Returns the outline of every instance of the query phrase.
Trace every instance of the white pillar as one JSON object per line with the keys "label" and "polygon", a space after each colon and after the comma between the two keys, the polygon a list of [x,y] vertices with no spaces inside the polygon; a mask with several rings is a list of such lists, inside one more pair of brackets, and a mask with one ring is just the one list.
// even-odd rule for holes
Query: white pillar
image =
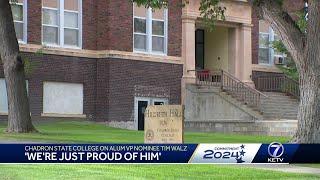
{"label": "white pillar", "polygon": [[193,84],[196,82],[195,69],[195,25],[196,17],[183,17],[182,20],[182,59],[184,64],[183,71],[183,75],[181,83],[181,98],[182,104],[184,104],[186,87],[186,84]]}
{"label": "white pillar", "polygon": [[239,27],[236,37],[237,35],[238,43],[239,43],[238,48],[239,48],[237,61],[236,65],[238,70],[236,72],[237,78],[238,78],[249,85],[254,85],[251,79],[252,69],[252,48],[251,43],[252,45],[251,38],[251,31],[252,25],[250,24],[243,24]]}

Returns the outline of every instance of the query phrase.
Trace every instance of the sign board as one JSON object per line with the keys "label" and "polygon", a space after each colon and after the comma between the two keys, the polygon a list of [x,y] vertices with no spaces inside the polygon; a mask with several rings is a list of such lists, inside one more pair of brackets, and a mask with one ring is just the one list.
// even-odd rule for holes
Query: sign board
{"label": "sign board", "polygon": [[144,123],[145,135],[144,142],[147,143],[170,144],[171,143],[183,143],[183,134],[184,118],[183,105],[157,105],[155,106],[148,106],[145,112],[145,125]]}

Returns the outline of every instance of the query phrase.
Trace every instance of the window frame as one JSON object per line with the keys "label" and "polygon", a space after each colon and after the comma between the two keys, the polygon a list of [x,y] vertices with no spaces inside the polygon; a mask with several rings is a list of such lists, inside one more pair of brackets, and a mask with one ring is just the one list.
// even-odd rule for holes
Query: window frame
{"label": "window frame", "polygon": [[[79,11],[67,10],[65,10],[64,5],[64,0],[57,0],[58,2],[58,8],[44,7],[41,3],[42,8],[41,29],[41,37],[42,45],[52,47],[58,47],[76,49],[82,49],[82,1],[84,0],[76,0],[78,1]],[[55,27],[58,28],[58,44],[45,43],[44,40],[43,26],[51,27]],[[58,15],[57,16],[59,24],[58,26],[46,24],[43,23],[43,9],[53,10],[57,10]],[[67,45],[64,42],[64,38],[65,32],[64,34],[65,29],[76,30],[78,30],[78,40],[79,46]],[[78,28],[65,27],[64,22],[65,19],[64,14],[66,12],[77,13],[78,15]]]}
{"label": "window frame", "polygon": [[[277,57],[281,57],[285,59],[285,54],[281,55],[276,55],[275,52],[274,48],[272,48],[269,44],[269,47],[266,47],[260,46],[260,40],[259,42],[259,52],[261,47],[261,49],[268,49],[269,56],[269,60],[267,61],[270,63],[261,63],[259,62],[260,60],[258,56],[258,64],[271,66],[275,65],[274,62],[274,58]],[[277,33],[276,35],[274,31],[270,26],[267,34],[267,32],[260,32],[260,29],[259,32],[259,39],[260,39],[260,35],[263,34],[268,35],[269,37],[269,43],[273,42],[275,40],[275,36],[277,36]]]}
{"label": "window frame", "polygon": [[[162,9],[164,14],[164,19],[153,19],[152,14],[153,16],[152,8],[148,8],[146,11],[146,17],[135,16],[134,11],[135,13],[135,4],[133,3],[133,29],[133,39],[132,37],[133,52],[138,53],[149,54],[154,55],[158,55],[167,56],[168,48],[168,8]],[[146,50],[142,49],[138,49],[134,47],[134,38],[135,34],[147,35],[146,36]],[[152,21],[160,21],[164,22],[164,34],[163,36],[159,35],[153,35],[152,32]],[[159,51],[153,51],[152,48],[152,37],[160,37],[164,38],[164,50],[163,52]],[[135,21],[134,23],[135,18],[140,19],[145,19],[146,21],[146,34],[141,33],[137,33],[134,31]]]}
{"label": "window frame", "polygon": [[272,60],[271,55],[270,46],[261,46],[260,41],[260,35],[268,35],[268,43],[272,42],[270,40],[271,36],[270,38],[270,33],[260,32],[259,33],[259,50],[258,54],[260,51],[260,49],[267,49],[268,51],[268,62],[270,63],[263,63],[259,62],[260,60],[258,56],[258,63],[262,65],[272,65],[271,58]]}
{"label": "window frame", "polygon": [[[51,81],[44,81],[42,85],[42,114],[47,115],[45,114],[50,114],[67,115],[71,116],[74,115],[85,115],[85,109],[84,103],[85,97],[84,92],[85,94],[85,88],[83,83],[75,83],[69,82]],[[82,94],[81,99],[82,103],[81,108],[81,113],[71,113],[61,112],[63,113],[57,112],[53,112],[45,111],[47,107],[47,104],[45,102],[45,98],[48,97],[45,90],[46,90],[46,88],[45,86],[49,84],[58,86],[65,85],[79,85],[81,86],[81,90]]]}
{"label": "window frame", "polygon": [[[22,19],[23,17],[22,21],[19,21],[13,20],[14,23],[18,22],[19,23],[23,23],[23,38],[22,40],[18,39],[17,38],[18,42],[18,43],[23,44],[27,44],[27,24],[28,20],[27,22],[28,17],[27,12],[28,9],[27,4],[28,4],[27,1],[29,0],[23,0],[23,3],[21,3],[15,2],[14,4],[18,5],[22,5],[23,12],[22,17],[23,15]],[[10,5],[10,6],[14,3],[10,2],[9,1]]]}

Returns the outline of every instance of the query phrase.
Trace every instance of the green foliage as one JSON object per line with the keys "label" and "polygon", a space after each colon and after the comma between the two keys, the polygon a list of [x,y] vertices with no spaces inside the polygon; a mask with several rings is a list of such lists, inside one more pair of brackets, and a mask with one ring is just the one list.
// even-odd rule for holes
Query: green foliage
{"label": "green foliage", "polygon": [[215,22],[218,20],[225,20],[225,16],[224,14],[226,10],[226,7],[223,7],[219,5],[220,0],[201,0],[200,4],[200,8],[199,8],[201,16],[203,17],[204,22],[207,27],[212,31],[215,26]]}
{"label": "green foliage", "polygon": [[306,18],[306,12],[298,12],[295,14],[299,17],[297,21],[296,22],[297,25],[301,32],[306,33],[307,26],[308,22]]}
{"label": "green foliage", "polygon": [[281,65],[277,65],[278,68],[289,77],[293,79],[298,81],[299,79],[299,74],[295,63],[292,59],[289,52],[285,46],[282,41],[273,41],[272,44],[272,48],[273,48],[278,51],[282,53],[287,54],[288,57],[286,59],[286,66]]}
{"label": "green foliage", "polygon": [[279,52],[287,54],[289,53],[287,49],[283,43],[283,42],[279,40],[276,40],[271,43],[272,48],[273,48]]}
{"label": "green foliage", "polygon": [[299,74],[297,69],[296,66],[292,60],[287,60],[287,66],[279,65],[276,66],[284,73],[284,74],[293,79],[297,81],[299,81]]}
{"label": "green foliage", "polygon": [[286,59],[286,66],[281,65],[277,65],[278,68],[285,74],[289,77],[293,79],[298,81],[299,79],[299,74],[295,63],[292,59],[289,52],[285,46],[282,41],[278,40],[279,41],[273,41],[272,44],[272,48],[273,48],[278,51],[282,53],[287,54],[288,56]]}
{"label": "green foliage", "polygon": [[[21,54],[21,58],[22,58],[24,63],[24,67],[26,75],[30,75],[39,65],[39,62],[33,61],[32,61],[27,57],[25,57],[25,56]],[[43,48],[39,48],[41,49],[38,49],[35,53],[36,56],[42,56],[43,54]]]}
{"label": "green foliage", "polygon": [[160,9],[162,8],[166,8],[168,4],[168,0],[130,0],[135,3],[139,6],[145,6],[147,9],[148,7]]}

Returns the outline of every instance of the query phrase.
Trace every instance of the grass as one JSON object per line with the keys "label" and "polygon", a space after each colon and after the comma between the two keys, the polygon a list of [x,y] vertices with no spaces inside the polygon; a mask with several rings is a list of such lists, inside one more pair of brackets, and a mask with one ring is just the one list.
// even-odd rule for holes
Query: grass
{"label": "grass", "polygon": [[260,170],[252,168],[247,168],[242,166],[208,165],[0,165],[0,175],[1,179],[77,179],[316,179],[320,177],[318,176],[307,174],[284,173],[265,170]]}
{"label": "grass", "polygon": [[296,164],[296,165],[305,167],[318,168],[320,169],[320,164]]}
{"label": "grass", "polygon": [[[144,136],[142,131],[138,131],[124,130],[113,128],[107,127],[102,124],[98,124],[90,122],[72,121],[58,121],[54,122],[49,122],[35,123],[36,128],[40,131],[40,133],[26,134],[8,134],[0,133],[0,139],[19,140],[38,141],[45,142],[78,143],[143,143],[143,138]],[[206,133],[186,132],[184,137],[185,139],[185,143],[269,143],[275,141],[281,142],[285,142],[290,139],[286,137],[255,136],[243,135],[220,134],[218,133]],[[0,123],[0,132],[3,132],[6,126],[6,123]]]}
{"label": "grass", "polygon": [[[251,167],[218,165],[103,165],[105,164],[83,165],[67,164],[61,165],[0,165],[0,179],[280,179],[316,179],[320,177],[309,174],[300,174],[279,172],[257,169]],[[123,130],[107,127],[102,124],[96,124],[91,122],[71,121],[58,121],[54,122],[41,122],[35,123],[36,128],[42,133],[26,134],[10,134],[0,133],[0,139],[16,141],[20,140],[31,141],[52,142],[75,143],[143,143],[143,132]],[[286,142],[289,138],[283,137],[251,136],[211,133],[203,133],[185,132],[185,139],[186,143],[268,143],[275,141]],[[6,128],[6,123],[0,123],[0,132]]]}

